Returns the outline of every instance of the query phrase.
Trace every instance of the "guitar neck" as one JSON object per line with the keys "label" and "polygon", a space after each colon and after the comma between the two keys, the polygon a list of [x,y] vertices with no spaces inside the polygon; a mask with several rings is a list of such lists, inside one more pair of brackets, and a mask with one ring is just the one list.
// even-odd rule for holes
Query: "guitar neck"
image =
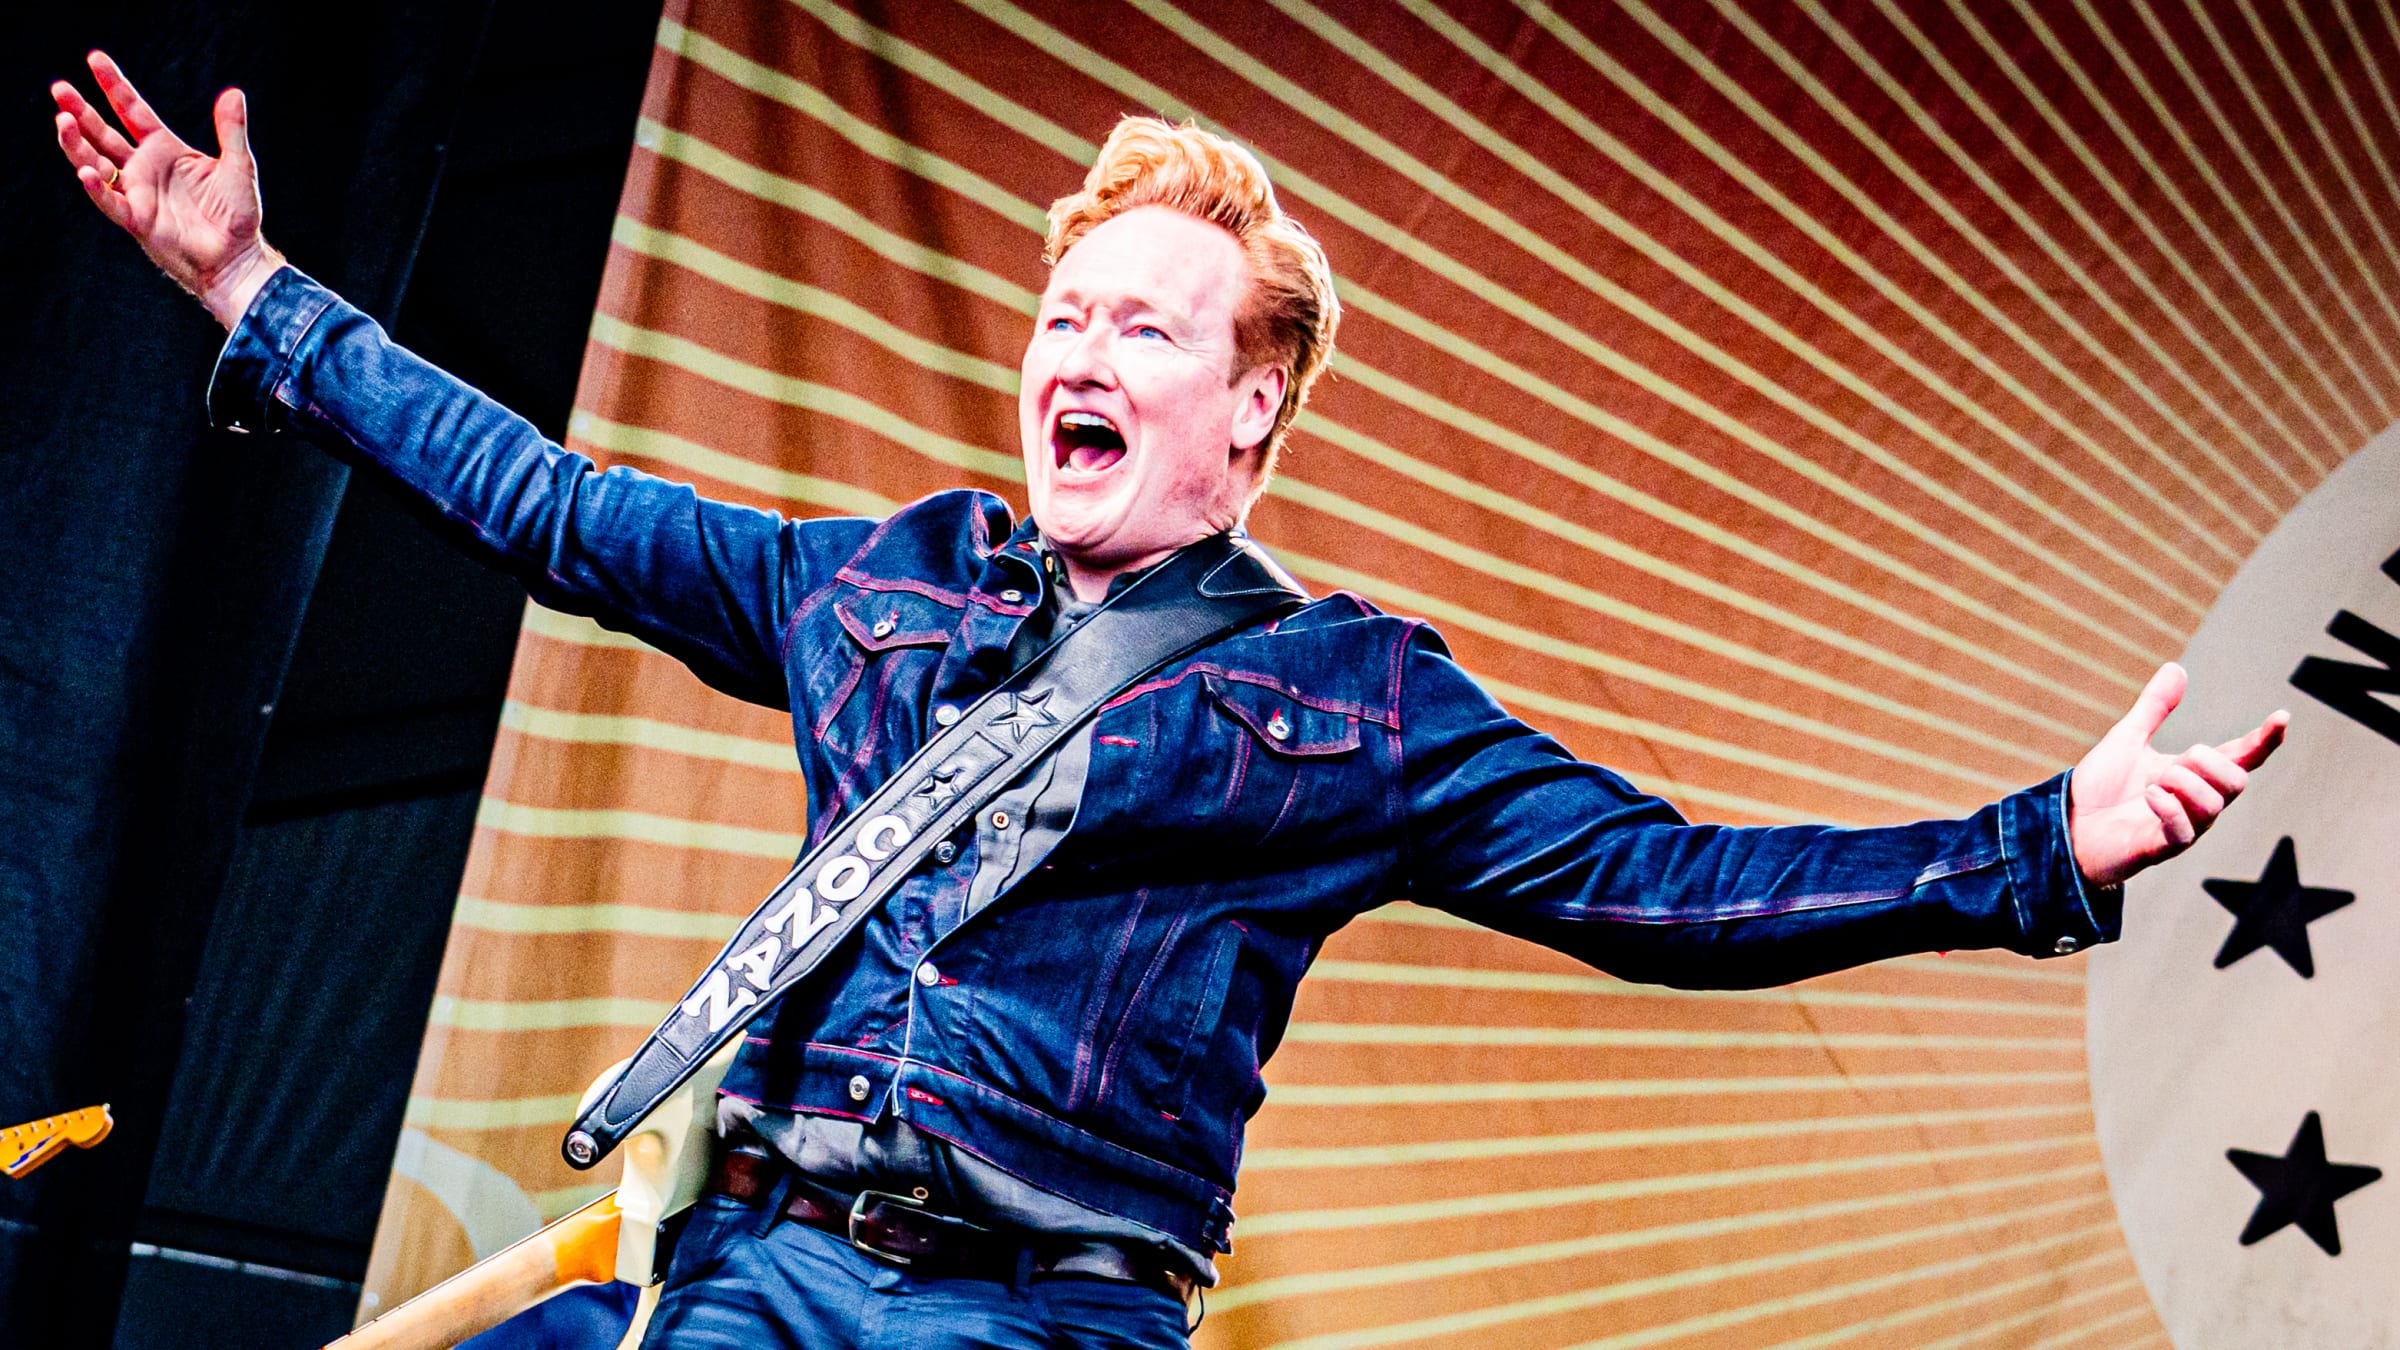
{"label": "guitar neck", "polygon": [[0,1129],[0,1173],[19,1178],[35,1169],[69,1145],[88,1148],[103,1140],[114,1126],[106,1103]]}
{"label": "guitar neck", "polygon": [[574,1284],[614,1279],[621,1214],[613,1191],[331,1343],[325,1350],[445,1350]]}

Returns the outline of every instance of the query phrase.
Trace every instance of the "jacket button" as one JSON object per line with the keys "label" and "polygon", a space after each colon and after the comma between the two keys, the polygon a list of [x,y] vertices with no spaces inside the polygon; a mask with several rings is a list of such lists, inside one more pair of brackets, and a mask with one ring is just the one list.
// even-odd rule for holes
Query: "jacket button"
{"label": "jacket button", "polygon": [[1006,831],[1011,825],[1011,816],[1005,811],[995,810],[990,817],[990,823],[995,830]]}
{"label": "jacket button", "polygon": [[872,1089],[868,1079],[862,1075],[851,1077],[847,1086],[849,1096],[855,1102],[864,1102]]}
{"label": "jacket button", "polygon": [[889,637],[894,630],[895,624],[891,619],[886,618],[876,622],[872,627],[871,632],[873,636],[878,639]]}
{"label": "jacket button", "polygon": [[934,711],[934,720],[943,727],[948,727],[957,723],[961,715],[960,711],[955,705],[944,704],[936,707]]}
{"label": "jacket button", "polygon": [[2078,950],[2080,943],[2072,936],[2060,936],[2054,945],[2054,951],[2060,955],[2068,955]]}
{"label": "jacket button", "polygon": [[1006,589],[1001,592],[999,597],[1003,602],[1013,604],[1023,601],[1023,592],[1016,589]]}
{"label": "jacket button", "polygon": [[935,965],[928,961],[920,964],[915,973],[918,984],[928,987],[932,987],[937,984],[940,978],[940,973]]}
{"label": "jacket button", "polygon": [[937,844],[933,852],[936,863],[945,867],[950,864],[957,858],[958,848],[954,841],[944,840]]}
{"label": "jacket button", "polygon": [[1273,739],[1279,742],[1287,740],[1290,734],[1291,728],[1281,711],[1277,710],[1271,716],[1265,727],[1267,734]]}

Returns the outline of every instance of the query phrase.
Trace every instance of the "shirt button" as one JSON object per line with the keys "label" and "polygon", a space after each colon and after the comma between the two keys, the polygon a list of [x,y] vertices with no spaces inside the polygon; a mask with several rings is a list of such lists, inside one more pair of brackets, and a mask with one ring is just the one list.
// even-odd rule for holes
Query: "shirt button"
{"label": "shirt button", "polygon": [[2054,951],[2060,955],[2068,955],[2078,950],[2080,943],[2072,936],[2060,936],[2054,945]]}
{"label": "shirt button", "polygon": [[920,964],[916,971],[916,978],[919,984],[930,988],[937,984],[940,978],[940,973],[935,965],[928,961]]}
{"label": "shirt button", "polygon": [[953,705],[944,704],[936,707],[934,711],[934,720],[943,727],[948,727],[957,723],[961,715],[960,709]]}
{"label": "shirt button", "polygon": [[989,818],[994,830],[1006,831],[1010,826],[1011,818],[1006,811],[994,811]]}
{"label": "shirt button", "polygon": [[873,625],[871,631],[873,636],[878,639],[886,638],[894,631],[895,625],[891,619],[887,618],[878,621]]}
{"label": "shirt button", "polygon": [[1008,589],[1002,591],[999,598],[1006,603],[1017,603],[1023,600],[1023,592],[1016,589]]}
{"label": "shirt button", "polygon": [[1285,741],[1290,735],[1291,727],[1279,709],[1270,718],[1265,727],[1267,734],[1277,742]]}
{"label": "shirt button", "polygon": [[947,866],[954,861],[958,853],[958,846],[949,840],[945,840],[936,845],[934,852],[934,857],[939,865]]}
{"label": "shirt button", "polygon": [[847,1086],[849,1096],[855,1102],[863,1102],[868,1096],[871,1090],[871,1084],[866,1077],[860,1075],[851,1077]]}

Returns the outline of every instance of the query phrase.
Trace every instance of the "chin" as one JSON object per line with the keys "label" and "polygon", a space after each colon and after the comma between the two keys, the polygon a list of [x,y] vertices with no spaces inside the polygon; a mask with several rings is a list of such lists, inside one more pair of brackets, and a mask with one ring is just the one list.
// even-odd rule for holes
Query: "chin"
{"label": "chin", "polygon": [[1049,501],[1035,507],[1033,514],[1046,540],[1054,547],[1079,555],[1085,555],[1102,546],[1115,531],[1116,522],[1100,504],[1062,502],[1054,495]]}

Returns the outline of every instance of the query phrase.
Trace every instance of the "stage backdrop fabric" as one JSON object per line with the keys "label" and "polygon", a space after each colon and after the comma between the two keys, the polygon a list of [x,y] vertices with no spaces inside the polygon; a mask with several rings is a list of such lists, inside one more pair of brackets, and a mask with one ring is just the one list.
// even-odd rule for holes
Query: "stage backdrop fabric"
{"label": "stage backdrop fabric", "polygon": [[[1334,261],[1347,314],[1339,354],[1252,525],[1304,582],[1427,618],[1510,708],[1708,821],[1876,823],[1958,813],[2065,768],[2185,642],[2234,570],[2307,490],[2391,421],[2400,383],[2400,38],[2390,6],[2267,0],[1699,0],[1441,7],[1428,1],[674,0],[661,29],[569,441],[579,450],[789,514],[872,514],[961,483],[1021,501],[1014,372],[1040,285],[1042,220],[1122,112],[1195,118],[1252,146]],[[1400,905],[1339,934],[1309,977],[1248,1143],[1233,1254],[1200,1338],[1205,1346],[2138,1346],[2164,1339],[2120,1232],[2095,1140],[2085,1062],[2083,960],[1932,954],[1761,993],[1683,993],[1626,985],[1524,944]],[[667,658],[581,620],[530,610],[362,1311],[392,1303],[602,1189],[558,1161],[558,1137],[588,1079],[633,1047],[800,847],[804,806],[783,716],[712,695]]]}

